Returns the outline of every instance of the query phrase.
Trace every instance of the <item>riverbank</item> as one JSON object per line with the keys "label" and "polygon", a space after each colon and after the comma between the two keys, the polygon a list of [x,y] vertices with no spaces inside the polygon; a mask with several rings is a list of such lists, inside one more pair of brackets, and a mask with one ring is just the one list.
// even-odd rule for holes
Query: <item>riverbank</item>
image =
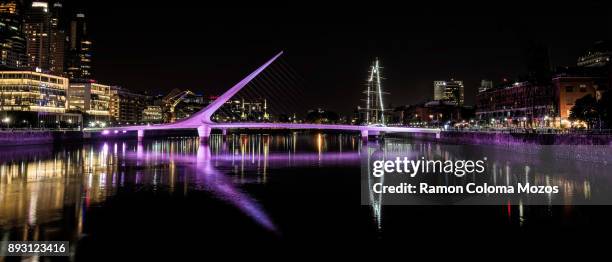
{"label": "riverbank", "polygon": [[59,143],[74,143],[83,142],[84,138],[83,132],[79,131],[60,131],[38,130],[27,131],[19,130],[5,130],[0,132],[0,146],[9,146],[32,145],[50,144]]}
{"label": "riverbank", "polygon": [[514,133],[492,132],[476,132],[472,131],[466,132],[450,131],[452,132],[441,132],[438,138],[435,134],[421,133],[393,134],[392,136],[408,137],[422,140],[446,143],[457,144],[486,145],[500,145],[504,146],[525,145],[612,145],[612,135],[608,134],[579,134],[565,133],[561,134],[543,133]]}
{"label": "riverbank", "polygon": [[607,164],[612,162],[612,135],[606,134],[547,134],[525,133],[471,132],[441,132],[438,138],[435,134],[419,133],[395,134],[390,134],[389,137],[394,137],[414,139],[420,141],[433,142],[445,144],[464,145],[480,145],[492,147],[513,153],[520,153],[534,155],[545,155],[553,157],[555,159],[562,159],[575,160]]}

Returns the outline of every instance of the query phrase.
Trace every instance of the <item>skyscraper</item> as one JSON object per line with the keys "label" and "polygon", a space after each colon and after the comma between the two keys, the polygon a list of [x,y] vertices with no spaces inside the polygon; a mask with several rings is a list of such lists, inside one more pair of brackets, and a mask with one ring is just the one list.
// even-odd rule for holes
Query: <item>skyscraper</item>
{"label": "skyscraper", "polygon": [[0,65],[9,68],[19,68],[27,66],[26,47],[26,40],[22,30],[22,23],[20,13],[20,7],[16,1],[2,1],[0,4]]}
{"label": "skyscraper", "polygon": [[464,104],[464,86],[462,81],[457,81],[453,79],[449,81],[434,81],[434,100],[443,100],[450,101],[460,106]]}
{"label": "skyscraper", "polygon": [[48,2],[38,1],[33,1],[30,9],[26,11],[25,16],[24,30],[27,38],[27,48],[28,66],[32,69],[48,72],[57,75],[63,75],[64,71],[64,42],[65,36],[60,23],[62,4],[58,1],[52,4]]}
{"label": "skyscraper", "polygon": [[14,68],[19,68],[27,66],[25,35],[23,33],[19,6],[17,1],[4,1],[0,3],[0,65],[5,67]]}
{"label": "skyscraper", "polygon": [[46,2],[34,1],[29,9],[25,13],[25,20],[24,29],[27,39],[27,48],[28,66],[33,69],[36,69],[40,71],[49,71],[50,67],[50,51],[51,46],[50,44],[51,16],[48,9],[48,3]]}
{"label": "skyscraper", "polygon": [[63,24],[63,5],[60,1],[53,3],[51,10],[51,20],[50,24],[51,28],[50,35],[50,55],[50,71],[58,75],[64,75],[65,53],[65,45],[66,39],[65,32]]}
{"label": "skyscraper", "polygon": [[88,32],[85,12],[80,11],[75,13],[70,22],[68,40],[68,48],[66,73],[70,79],[80,81],[91,79],[92,75],[91,70],[91,58],[92,56],[91,51],[92,43],[88,36]]}

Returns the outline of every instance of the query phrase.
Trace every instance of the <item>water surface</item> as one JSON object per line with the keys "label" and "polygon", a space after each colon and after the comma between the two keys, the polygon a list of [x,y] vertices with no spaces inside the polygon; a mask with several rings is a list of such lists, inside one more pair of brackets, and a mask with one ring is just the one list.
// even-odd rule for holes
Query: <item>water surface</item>
{"label": "water surface", "polygon": [[[72,257],[53,259],[86,260],[101,254],[117,254],[130,251],[131,246],[145,246],[158,252],[172,254],[172,250],[199,250],[205,242],[207,247],[232,245],[244,247],[267,246],[281,243],[298,246],[308,243],[313,250],[327,246],[320,244],[341,242],[360,245],[390,241],[406,241],[406,235],[420,235],[424,240],[439,241],[441,236],[450,241],[495,230],[497,237],[545,232],[555,234],[560,232],[576,234],[609,232],[610,206],[572,206],[575,201],[589,201],[606,196],[612,183],[604,171],[607,165],[573,161],[563,161],[551,166],[541,164],[542,159],[530,154],[509,153],[484,146],[475,146],[458,152],[456,146],[435,144],[401,139],[389,139],[364,145],[358,136],[350,134],[293,133],[289,134],[234,134],[224,139],[220,136],[213,136],[209,144],[200,144],[196,137],[179,137],[141,142],[113,141],[74,145],[2,148],[0,171],[0,237],[4,240],[71,240]],[[563,205],[547,205],[531,206],[515,203],[493,206],[400,206],[360,205],[360,174],[365,152],[382,151],[406,154],[463,155],[467,150],[473,154],[487,154],[494,159],[491,164],[492,179],[503,181],[526,179],[536,182],[558,184],[568,189],[561,199]]]}

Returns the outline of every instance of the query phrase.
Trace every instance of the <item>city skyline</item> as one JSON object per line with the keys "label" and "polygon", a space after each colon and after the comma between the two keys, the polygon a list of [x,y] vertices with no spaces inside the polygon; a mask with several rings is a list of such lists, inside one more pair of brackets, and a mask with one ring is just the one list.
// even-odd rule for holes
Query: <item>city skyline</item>
{"label": "city skyline", "polygon": [[[363,100],[361,92],[367,81],[364,76],[369,64],[380,54],[384,89],[392,95],[385,98],[385,108],[424,103],[436,98],[431,91],[439,80],[457,79],[463,82],[460,103],[470,106],[476,104],[477,89],[483,79],[492,80],[495,87],[504,79],[510,84],[521,77],[561,66],[575,66],[579,57],[585,54],[595,39],[604,39],[610,29],[609,22],[579,21],[578,26],[574,24],[585,37],[572,39],[573,30],[554,19],[571,10],[532,6],[515,15],[534,27],[530,30],[520,30],[521,22],[507,26],[502,20],[513,8],[501,11],[502,17],[491,20],[498,30],[486,30],[488,25],[472,28],[464,27],[476,21],[470,12],[449,15],[444,7],[429,16],[439,18],[421,29],[412,31],[409,22],[426,16],[409,17],[406,21],[394,21],[400,15],[394,11],[385,12],[385,17],[374,12],[373,18],[381,23],[379,30],[370,32],[375,37],[362,42],[352,41],[359,32],[379,26],[368,24],[358,17],[359,11],[352,15],[342,14],[331,16],[334,9],[320,10],[319,23],[311,23],[297,12],[297,17],[290,17],[297,9],[282,6],[267,9],[247,7],[232,9],[222,6],[203,6],[198,12],[212,15],[197,19],[184,17],[195,11],[183,9],[177,13],[174,6],[162,9],[155,5],[125,4],[119,9],[108,9],[113,3],[102,4],[93,2],[60,1],[66,12],[60,33],[69,35],[87,31],[88,37],[93,39],[93,60],[90,40],[77,40],[88,44],[85,55],[70,55],[72,47],[65,50],[67,54],[54,55],[49,59],[50,63],[59,57],[70,62],[71,56],[93,62],[86,72],[96,82],[153,95],[163,95],[175,89],[189,90],[212,97],[223,91],[220,87],[229,85],[245,73],[238,69],[254,66],[268,53],[277,49],[286,50],[283,61],[306,80],[303,88],[308,90],[299,98],[311,107],[300,110],[323,108],[349,115]],[[561,43],[571,47],[558,54],[559,43],[550,44],[549,34],[558,31],[559,26],[568,32],[559,36],[570,39]],[[544,24],[536,21],[545,17],[556,23],[549,32],[539,30],[536,38],[524,39]],[[503,48],[493,47],[487,39],[504,31],[510,33],[504,38],[508,45]],[[168,23],[157,26],[144,26],[154,15],[165,13]],[[166,36],[163,29],[176,23],[184,26],[174,31],[177,36],[155,41],[151,39]],[[327,47],[318,42],[329,43],[328,55],[323,63],[314,63],[323,53],[314,53]],[[70,63],[65,64],[64,76],[74,78]],[[587,14],[592,18],[597,18],[595,8],[598,4],[583,7],[593,12]],[[363,29],[345,28],[349,23],[366,24]],[[248,20],[259,26],[251,30],[242,27]],[[223,15],[230,10],[235,11],[235,19],[228,20]],[[480,46],[466,46],[465,40],[482,42]],[[28,4],[25,0],[22,12],[28,21]],[[287,23],[272,27],[276,19],[286,19]],[[68,47],[73,46],[78,35],[63,44]],[[340,58],[359,62],[340,64]],[[422,51],[411,60],[408,53]],[[458,19],[458,23],[444,24],[452,18]],[[218,23],[223,23],[223,28],[214,27]],[[88,22],[72,22],[76,18]],[[408,38],[402,31],[412,32]],[[305,46],[301,41],[314,42]],[[590,27],[581,27],[582,23],[588,23]],[[49,1],[54,8],[57,1]],[[285,30],[292,25],[296,30]],[[347,98],[338,101],[338,95]],[[47,70],[56,71],[51,65]],[[391,43],[391,49],[383,48]],[[498,60],[483,63],[493,58]],[[490,13],[482,12],[486,18]],[[542,17],[532,17],[539,13]],[[234,41],[242,37],[244,41]],[[470,38],[475,35],[483,38]],[[83,81],[77,77],[76,82]]]}
{"label": "city skyline", "polygon": [[[272,54],[282,50],[286,52],[286,61],[302,76],[309,81],[304,86],[314,94],[306,99],[314,105],[345,113],[353,109],[361,98],[358,91],[364,88],[368,67],[375,57],[379,57],[385,69],[385,88],[394,95],[390,100],[394,106],[421,102],[432,97],[432,81],[453,78],[465,81],[466,104],[473,105],[478,86],[482,79],[492,79],[498,83],[501,78],[512,79],[527,72],[524,53],[530,42],[542,43],[550,47],[551,66],[571,66],[596,41],[604,39],[610,34],[610,22],[597,15],[605,9],[599,4],[591,4],[578,10],[556,6],[541,5],[522,9],[520,3],[503,10],[491,7],[490,12],[470,12],[470,6],[460,6],[454,14],[450,8],[417,7],[410,17],[382,5],[372,14],[363,9],[341,12],[337,5],[324,10],[305,9],[317,14],[316,19],[293,7],[260,8],[216,6],[200,6],[186,10],[181,5],[164,7],[126,3],[121,9],[110,8],[112,3],[90,3],[89,9],[97,58],[93,61],[97,77],[105,82],[115,81],[131,89],[169,91],[174,88],[183,88],[216,95],[246,72],[237,69],[256,65]],[[150,26],[155,17],[163,17],[165,22]],[[334,101],[338,95],[346,96],[345,101]],[[162,41],[157,41],[159,34],[168,38]],[[567,22],[567,15],[577,18]],[[149,75],[161,76],[148,80]],[[112,41],[108,39],[123,39],[126,41]],[[491,21],[482,25],[481,20]]]}

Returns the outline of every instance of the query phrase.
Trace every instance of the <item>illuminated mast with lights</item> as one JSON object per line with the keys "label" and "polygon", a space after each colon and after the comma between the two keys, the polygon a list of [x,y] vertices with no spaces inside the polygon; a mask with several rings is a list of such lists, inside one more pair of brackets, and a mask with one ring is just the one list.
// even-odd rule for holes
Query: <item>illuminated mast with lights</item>
{"label": "illuminated mast with lights", "polygon": [[366,115],[365,120],[365,124],[385,124],[383,94],[388,94],[382,90],[381,75],[381,70],[380,63],[377,57],[370,69],[370,73],[369,77],[367,81],[367,88],[364,92],[366,95],[366,107],[364,110]]}

